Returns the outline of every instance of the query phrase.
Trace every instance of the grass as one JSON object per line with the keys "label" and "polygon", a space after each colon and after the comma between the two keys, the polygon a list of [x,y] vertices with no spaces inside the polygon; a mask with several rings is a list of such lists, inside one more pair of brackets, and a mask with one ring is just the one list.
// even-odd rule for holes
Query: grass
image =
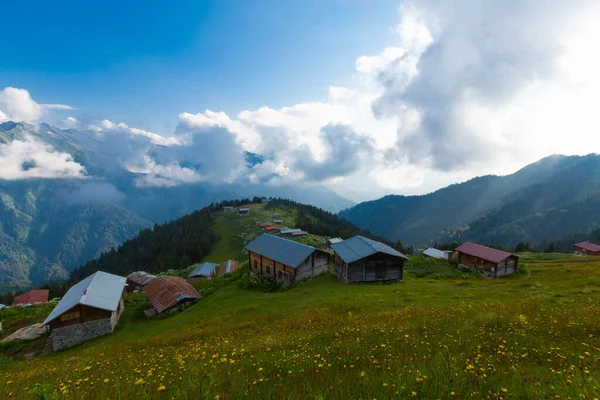
{"label": "grass", "polygon": [[154,397],[183,399],[286,398],[290,399],[391,398],[498,398],[596,398],[600,396],[599,370],[600,366],[600,262],[571,257],[527,264],[532,276],[520,275],[495,280],[407,276],[403,283],[383,285],[345,285],[330,275],[322,276],[286,292],[270,294],[241,290],[236,281],[220,286],[215,293],[170,318],[143,320],[134,305],[126,310],[115,333],[74,348],[29,362],[1,359],[0,398],[83,398],[90,399]]}

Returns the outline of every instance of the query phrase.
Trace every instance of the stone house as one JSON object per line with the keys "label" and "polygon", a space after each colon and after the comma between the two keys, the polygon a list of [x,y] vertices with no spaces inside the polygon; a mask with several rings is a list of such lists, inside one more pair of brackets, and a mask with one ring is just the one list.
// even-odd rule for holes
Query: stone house
{"label": "stone house", "polygon": [[49,346],[55,351],[74,346],[93,338],[112,333],[124,309],[123,295],[126,283],[126,278],[99,271],[72,286],[43,323],[50,328]]}

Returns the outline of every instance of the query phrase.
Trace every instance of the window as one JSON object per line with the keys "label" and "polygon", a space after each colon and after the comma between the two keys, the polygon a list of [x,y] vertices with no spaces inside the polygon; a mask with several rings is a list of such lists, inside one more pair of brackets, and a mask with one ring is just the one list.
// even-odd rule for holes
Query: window
{"label": "window", "polygon": [[258,270],[258,261],[256,260],[254,260],[254,269],[257,270]]}
{"label": "window", "polygon": [[282,280],[282,272],[281,270],[277,270],[277,278],[278,280]]}
{"label": "window", "polygon": [[270,267],[269,265],[266,269],[266,273],[267,275],[271,275],[271,272]]}
{"label": "window", "polygon": [[62,321],[66,321],[70,320],[77,319],[80,317],[80,312],[78,311],[73,311],[75,312],[66,313],[61,315],[60,320]]}

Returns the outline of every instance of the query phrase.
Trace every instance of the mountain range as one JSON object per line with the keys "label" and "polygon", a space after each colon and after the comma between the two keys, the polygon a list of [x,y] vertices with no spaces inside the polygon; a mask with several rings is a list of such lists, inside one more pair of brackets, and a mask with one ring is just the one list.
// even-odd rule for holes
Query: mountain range
{"label": "mountain range", "polygon": [[[140,173],[130,172],[119,157],[115,157],[115,150],[129,151],[128,144],[98,136],[95,132],[75,129],[63,130],[47,124],[36,124],[5,122],[0,125],[0,145],[14,144],[13,152],[34,151],[30,149],[22,150],[26,143],[50,147],[52,152],[69,154],[73,161],[83,166],[86,173],[83,178],[60,177],[56,178],[34,177],[23,179],[0,179],[0,292],[67,278],[71,271],[135,235],[142,229],[188,214],[213,202],[259,196],[290,198],[299,202],[311,204],[335,213],[355,204],[321,185],[256,183],[246,182],[227,183],[193,182],[172,186],[139,186]],[[249,165],[256,165],[265,161],[263,156],[247,153],[244,158]],[[20,169],[36,168],[36,161],[27,159]],[[157,144],[150,151],[158,153],[164,149]]]}
{"label": "mountain range", "polygon": [[600,155],[591,154],[586,156],[568,156],[554,155],[527,166],[509,176],[481,176],[460,184],[455,184],[426,195],[416,196],[404,196],[390,195],[377,200],[362,203],[341,212],[340,216],[374,233],[392,240],[400,240],[403,244],[424,247],[436,242],[473,241],[511,247],[522,241],[538,245],[574,235],[581,236],[600,226]]}

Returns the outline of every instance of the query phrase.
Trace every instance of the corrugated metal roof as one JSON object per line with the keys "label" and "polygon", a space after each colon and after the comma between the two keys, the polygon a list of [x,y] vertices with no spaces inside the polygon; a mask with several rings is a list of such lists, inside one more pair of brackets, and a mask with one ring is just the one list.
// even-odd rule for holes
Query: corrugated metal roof
{"label": "corrugated metal roof", "polygon": [[291,236],[295,237],[298,236],[303,236],[308,235],[308,232],[304,231],[301,231],[297,232],[293,232],[292,231]]}
{"label": "corrugated metal roof", "polygon": [[30,304],[35,304],[44,303],[48,302],[49,296],[49,289],[44,289],[42,290],[31,290],[27,292],[15,297],[13,301],[13,307],[17,305]]}
{"label": "corrugated metal roof", "polygon": [[126,277],[127,281],[131,282],[137,286],[142,287],[144,286],[157,277],[144,271],[137,271],[130,274]]}
{"label": "corrugated metal roof", "polygon": [[193,286],[188,283],[183,278],[170,276],[159,276],[143,288],[143,290],[152,306],[159,314],[184,302],[200,298],[199,294]]}
{"label": "corrugated metal roof", "polygon": [[263,223],[261,223],[260,222],[259,227],[263,228],[265,227],[272,226],[272,224],[267,222]]}
{"label": "corrugated metal roof", "polygon": [[276,224],[280,224],[283,223],[283,220],[279,219],[275,219],[273,222]]}
{"label": "corrugated metal roof", "polygon": [[233,273],[237,268],[239,264],[239,262],[235,260],[228,260],[221,263],[219,269],[219,275],[222,275],[226,273]]}
{"label": "corrugated metal roof", "polygon": [[237,209],[240,211],[248,211],[251,209],[249,208],[245,207],[241,207]]}
{"label": "corrugated metal roof", "polygon": [[447,254],[443,251],[431,247],[423,251],[423,255],[429,256],[430,257],[442,259],[447,259]]}
{"label": "corrugated metal roof", "polygon": [[595,244],[591,242],[585,241],[587,242],[581,242],[574,245],[592,252],[599,252],[600,250],[600,245]]}
{"label": "corrugated metal roof", "polygon": [[272,231],[277,230],[277,227],[270,225],[272,226],[268,226],[263,229],[266,231]]}
{"label": "corrugated metal roof", "polygon": [[200,276],[210,277],[214,275],[215,268],[216,268],[218,264],[209,262],[203,262],[205,263],[198,264],[190,274],[188,277],[189,278]]}
{"label": "corrugated metal roof", "polygon": [[498,263],[513,255],[513,254],[504,251],[491,248],[470,242],[466,242],[457,248],[456,251],[473,256],[496,263]]}
{"label": "corrugated metal roof", "polygon": [[332,238],[327,241],[331,244],[334,244],[339,243],[343,241],[344,240],[338,237],[336,238]]}
{"label": "corrugated metal roof", "polygon": [[317,249],[300,243],[275,236],[267,234],[263,234],[248,244],[246,249],[288,266],[295,268],[299,265]]}
{"label": "corrugated metal roof", "polygon": [[272,214],[273,219],[274,218],[276,218],[280,217],[280,213],[276,213]]}
{"label": "corrugated metal roof", "polygon": [[348,264],[377,253],[382,253],[406,259],[409,258],[387,245],[361,236],[356,236],[332,245],[333,250]]}
{"label": "corrugated metal roof", "polygon": [[98,271],[71,287],[44,322],[43,325],[47,324],[78,304],[110,311],[116,311],[120,301],[126,282],[126,278],[100,271]]}
{"label": "corrugated metal roof", "polygon": [[293,229],[287,228],[289,229],[280,229],[280,233],[283,234],[291,234],[297,232],[302,232],[302,230],[298,228]]}
{"label": "corrugated metal roof", "polygon": [[6,305],[2,304],[0,304],[0,309],[7,307]]}

